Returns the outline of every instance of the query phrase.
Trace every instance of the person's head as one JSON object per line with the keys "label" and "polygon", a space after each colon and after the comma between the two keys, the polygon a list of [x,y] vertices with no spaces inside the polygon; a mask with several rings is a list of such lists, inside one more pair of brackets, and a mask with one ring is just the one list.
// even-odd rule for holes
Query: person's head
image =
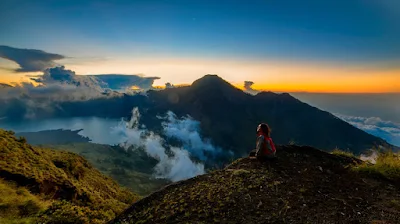
{"label": "person's head", "polygon": [[271,130],[267,124],[266,123],[262,123],[258,125],[257,130],[257,134],[262,133],[270,137]]}

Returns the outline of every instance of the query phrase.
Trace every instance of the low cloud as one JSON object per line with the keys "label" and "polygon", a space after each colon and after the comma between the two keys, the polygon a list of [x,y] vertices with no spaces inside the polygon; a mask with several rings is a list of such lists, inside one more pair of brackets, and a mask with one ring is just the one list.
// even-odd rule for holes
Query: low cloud
{"label": "low cloud", "polygon": [[86,87],[101,92],[109,90],[123,92],[129,92],[133,86],[137,89],[142,90],[146,90],[151,89],[153,84],[155,80],[159,79],[159,77],[145,77],[138,75],[124,75],[118,74],[96,75],[77,75],[74,71],[66,69],[63,65],[59,67],[57,67],[46,69],[43,74],[35,77],[31,78],[31,80],[44,85],[55,84],[71,85],[79,87]]}
{"label": "low cloud", "polygon": [[85,101],[93,99],[118,97],[122,94],[114,92],[101,92],[95,89],[82,86],[77,86],[65,84],[55,83],[45,85],[35,86],[31,83],[18,83],[15,87],[0,88],[0,115],[12,119],[13,117],[23,119],[35,119],[43,116],[50,115],[57,111],[63,110],[60,104],[64,102],[70,102]]}
{"label": "low cloud", "polygon": [[137,148],[142,148],[151,157],[159,161],[155,168],[155,173],[156,177],[169,179],[173,181],[177,181],[193,177],[205,173],[204,164],[193,160],[202,161],[207,160],[207,153],[218,153],[220,149],[218,149],[211,144],[210,141],[202,140],[198,131],[198,122],[186,117],[178,119],[174,113],[170,112],[164,117],[158,117],[164,120],[162,124],[163,129],[162,134],[169,138],[173,138],[182,142],[182,147],[171,146],[166,143],[169,142],[160,135],[148,130],[144,127],[140,125],[140,116],[139,111],[136,107],[133,111],[131,120],[122,123],[113,129],[113,133],[119,133],[119,135],[124,136],[121,140],[121,146],[127,149],[132,147]]}
{"label": "low cloud", "polygon": [[254,95],[260,92],[260,91],[253,89],[252,87],[254,84],[254,82],[250,81],[244,81],[244,88],[245,92],[249,93]]}
{"label": "low cloud", "polygon": [[7,46],[0,46],[0,57],[6,59],[16,62],[21,68],[14,70],[17,72],[34,72],[43,71],[48,68],[58,65],[53,61],[63,59],[66,57],[58,54],[48,53],[40,50],[30,49],[23,49],[15,48]]}
{"label": "low cloud", "polygon": [[8,88],[0,88],[0,100],[8,100],[12,99],[45,101],[47,100],[51,102],[56,101],[62,102],[65,101],[82,101],[102,97],[110,97],[120,95],[116,93],[110,93],[108,94],[99,92],[94,89],[89,88],[57,83],[50,84],[38,86],[35,86],[31,83],[17,83],[16,86]]}
{"label": "low cloud", "polygon": [[[91,76],[77,75],[74,71],[66,69],[63,65],[59,67],[49,68],[44,71],[42,75],[30,77],[36,84],[28,83],[15,83],[14,87],[6,85],[0,85],[0,116],[4,116],[9,117],[10,110],[18,113],[25,112],[23,118],[30,119],[38,118],[37,114],[41,112],[47,112],[43,114],[50,114],[57,109],[63,110],[58,106],[59,102],[68,102],[83,101],[101,98],[103,99],[123,96],[124,93],[133,94],[143,93],[147,90],[151,88],[154,81],[158,77],[145,77],[133,75],[93,75]],[[131,89],[132,85],[137,88]]]}
{"label": "low cloud", "polygon": [[63,65],[59,67],[57,67],[46,69],[42,75],[30,79],[38,83],[44,85],[67,85],[77,87],[84,87],[101,92],[106,85],[105,83],[93,77],[89,76],[81,76],[77,75],[74,71],[66,69]]}
{"label": "low cloud", "polygon": [[211,144],[210,140],[203,140],[201,137],[199,132],[200,128],[200,122],[195,120],[189,116],[179,119],[173,112],[169,111],[166,116],[161,119],[165,120],[162,124],[164,132],[167,137],[176,139],[182,142],[184,147],[193,155],[200,160],[205,161],[208,156],[212,156],[216,154],[221,153],[221,149],[215,147]]}
{"label": "low cloud", "polygon": [[390,121],[385,121],[378,117],[368,117],[350,116],[338,114],[335,114],[336,116],[345,121],[358,128],[378,137],[380,137],[393,145],[400,146],[400,124]]}

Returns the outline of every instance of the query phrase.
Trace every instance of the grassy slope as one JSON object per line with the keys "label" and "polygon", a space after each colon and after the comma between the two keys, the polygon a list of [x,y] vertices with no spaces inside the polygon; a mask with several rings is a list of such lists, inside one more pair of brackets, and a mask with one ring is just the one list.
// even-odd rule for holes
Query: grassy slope
{"label": "grassy slope", "polygon": [[[0,206],[0,211],[4,214],[3,219],[11,219],[30,218],[45,221],[49,223],[101,223],[114,217],[116,213],[121,212],[130,203],[138,199],[138,197],[129,191],[120,188],[117,183],[102,174],[91,166],[84,158],[73,153],[53,150],[36,148],[26,144],[25,139],[15,137],[12,132],[8,132],[0,129],[0,172],[2,195],[8,195],[8,197],[1,197]],[[35,213],[24,215],[19,213],[16,208],[20,207],[18,203],[22,204],[32,199],[37,208]],[[18,194],[16,189],[14,193],[9,193],[15,189],[10,182],[15,182],[16,186],[21,187],[26,187],[30,193]],[[15,200],[15,204],[11,203]]]}
{"label": "grassy slope", "polygon": [[[118,217],[112,223],[174,223],[178,222],[199,223],[372,223],[376,221],[386,221],[378,223],[400,223],[400,183],[395,181],[399,176],[391,176],[391,180],[381,175],[370,175],[364,172],[355,172],[354,167],[370,167],[376,171],[381,169],[370,164],[366,164],[355,158],[344,155],[335,155],[323,152],[309,147],[284,146],[278,148],[279,152],[277,160],[262,163],[248,158],[239,159],[224,169],[173,184],[137,202]],[[397,166],[400,167],[400,160],[397,160]]]}
{"label": "grassy slope", "polygon": [[35,220],[35,215],[46,210],[46,208],[50,206],[51,201],[34,194],[30,193],[26,188],[22,187],[18,187],[16,184],[0,179],[0,224],[23,223],[33,223]]}
{"label": "grassy slope", "polygon": [[119,147],[90,143],[72,143],[74,144],[58,145],[52,145],[48,147],[60,150],[64,150],[76,153],[82,156],[90,162],[93,166],[104,174],[109,176],[123,186],[128,188],[139,195],[147,195],[169,183],[169,181],[161,179],[155,179],[152,177],[153,169],[157,162],[157,161],[149,157],[144,153],[140,151],[128,152]]}

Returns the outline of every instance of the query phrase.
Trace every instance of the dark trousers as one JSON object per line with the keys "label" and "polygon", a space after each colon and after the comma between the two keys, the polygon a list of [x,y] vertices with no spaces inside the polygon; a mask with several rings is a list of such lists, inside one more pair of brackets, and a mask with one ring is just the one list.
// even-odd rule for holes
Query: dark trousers
{"label": "dark trousers", "polygon": [[249,153],[249,157],[257,157],[257,159],[261,161],[272,160],[276,158],[276,156],[274,155],[260,155],[256,156],[256,149],[253,150]]}

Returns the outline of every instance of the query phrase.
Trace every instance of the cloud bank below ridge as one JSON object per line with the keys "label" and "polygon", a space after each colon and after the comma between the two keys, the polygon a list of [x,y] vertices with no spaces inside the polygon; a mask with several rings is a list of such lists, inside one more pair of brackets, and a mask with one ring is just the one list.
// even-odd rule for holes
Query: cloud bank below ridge
{"label": "cloud bank below ridge", "polygon": [[380,137],[393,145],[400,146],[400,124],[390,121],[385,121],[378,117],[368,117],[350,116],[338,114],[335,114],[336,116],[352,125],[373,135]]}

